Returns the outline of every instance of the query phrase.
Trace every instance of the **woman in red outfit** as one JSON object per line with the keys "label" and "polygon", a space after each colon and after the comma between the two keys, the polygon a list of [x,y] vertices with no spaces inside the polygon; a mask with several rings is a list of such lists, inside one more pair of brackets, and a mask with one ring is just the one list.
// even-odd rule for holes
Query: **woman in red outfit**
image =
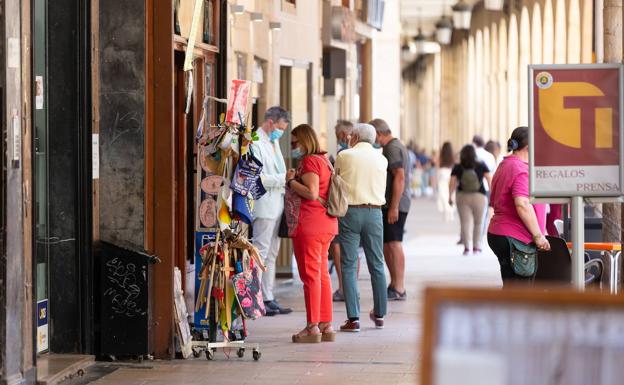
{"label": "woman in red outfit", "polygon": [[292,341],[312,343],[323,341],[335,341],[335,332],[332,327],[332,290],[328,267],[328,252],[331,241],[338,232],[337,219],[328,215],[323,202],[327,202],[331,178],[331,166],[325,154],[321,152],[318,139],[314,130],[307,124],[296,126],[292,132],[292,158],[299,160],[299,167],[288,171],[286,178],[289,198],[301,201],[296,205],[299,209],[298,220],[291,234],[300,277],[304,285],[304,294],[307,316],[307,326],[300,332],[292,336]]}

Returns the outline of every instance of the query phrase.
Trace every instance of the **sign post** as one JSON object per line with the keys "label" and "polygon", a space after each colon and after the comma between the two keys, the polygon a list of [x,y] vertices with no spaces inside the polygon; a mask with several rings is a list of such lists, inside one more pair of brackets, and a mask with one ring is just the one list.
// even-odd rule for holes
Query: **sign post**
{"label": "sign post", "polygon": [[594,64],[590,65],[539,65],[529,66],[529,81],[530,103],[529,117],[530,133],[530,196],[542,200],[567,198],[571,200],[572,242],[572,283],[579,290],[584,289],[584,198],[598,198],[603,202],[620,199],[624,194],[623,188],[624,140],[624,117],[622,113],[624,66],[617,64]]}

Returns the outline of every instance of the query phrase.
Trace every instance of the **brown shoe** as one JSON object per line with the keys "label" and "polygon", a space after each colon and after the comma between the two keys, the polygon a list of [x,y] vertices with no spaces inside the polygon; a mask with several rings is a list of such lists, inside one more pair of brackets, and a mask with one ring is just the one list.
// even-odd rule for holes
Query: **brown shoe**
{"label": "brown shoe", "polygon": [[344,324],[340,326],[340,331],[343,332],[359,332],[360,330],[360,325],[359,321],[355,321],[347,320]]}
{"label": "brown shoe", "polygon": [[317,325],[313,324],[309,325],[297,334],[292,335],[292,343],[321,343],[322,335]]}
{"label": "brown shoe", "polygon": [[321,322],[320,324],[319,322],[319,328],[322,334],[322,338],[321,341],[324,342],[334,342],[336,337],[336,333],[333,328],[331,324],[332,323],[325,323]]}
{"label": "brown shoe", "polygon": [[379,318],[375,316],[373,311],[372,310],[369,314],[370,319],[374,322],[376,328],[379,329],[383,329],[384,327],[384,319],[383,317]]}

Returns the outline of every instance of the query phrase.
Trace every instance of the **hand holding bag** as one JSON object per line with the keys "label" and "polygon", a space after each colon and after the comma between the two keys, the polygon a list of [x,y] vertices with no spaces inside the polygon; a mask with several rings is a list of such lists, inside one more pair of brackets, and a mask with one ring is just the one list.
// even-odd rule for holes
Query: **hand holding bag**
{"label": "hand holding bag", "polygon": [[528,278],[533,278],[537,271],[537,249],[535,245],[527,244],[512,237],[506,237],[510,245],[510,260],[514,273],[520,276]]}

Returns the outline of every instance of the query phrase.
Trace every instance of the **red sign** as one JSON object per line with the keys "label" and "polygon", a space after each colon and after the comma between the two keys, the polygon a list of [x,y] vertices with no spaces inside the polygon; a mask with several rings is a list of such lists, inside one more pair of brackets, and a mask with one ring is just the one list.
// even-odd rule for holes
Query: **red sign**
{"label": "red sign", "polygon": [[243,80],[233,80],[231,84],[227,107],[226,122],[237,124],[242,124],[241,119],[245,119],[246,117],[248,103],[251,86],[251,82]]}
{"label": "red sign", "polygon": [[621,188],[620,177],[621,149],[621,113],[620,109],[621,81],[621,69],[620,65],[566,66],[557,65],[553,66],[532,66],[531,90],[532,94],[532,126],[531,189],[534,196],[619,196]]}

